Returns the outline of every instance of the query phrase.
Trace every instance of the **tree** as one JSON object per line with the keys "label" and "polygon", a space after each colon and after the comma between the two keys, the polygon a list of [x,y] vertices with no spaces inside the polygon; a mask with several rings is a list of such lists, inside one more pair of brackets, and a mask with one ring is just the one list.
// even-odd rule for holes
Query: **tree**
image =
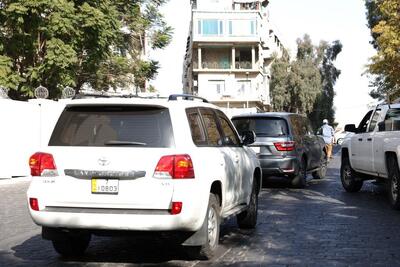
{"label": "tree", "polygon": [[[0,85],[11,89],[11,97],[21,99],[32,97],[34,89],[41,84],[49,89],[51,98],[59,97],[63,86],[73,86],[78,93],[83,84],[87,84],[96,89],[103,90],[134,84],[143,87],[143,81],[153,78],[158,68],[157,62],[146,59],[143,55],[143,50],[150,48],[162,48],[169,44],[172,31],[171,27],[167,26],[158,10],[165,0],[11,0],[0,2]],[[145,72],[143,66],[149,66]]]}
{"label": "tree", "polygon": [[271,95],[274,108],[275,111],[286,111],[306,114],[312,111],[313,105],[317,96],[320,91],[321,77],[317,66],[316,65],[316,47],[313,46],[309,36],[305,35],[303,39],[297,39],[298,48],[296,60],[290,62],[285,59],[277,59],[272,66],[271,79]]}
{"label": "tree", "polygon": [[371,33],[373,38],[372,44],[377,51],[377,54],[371,58],[371,64],[368,65],[368,72],[373,75],[372,85],[376,88],[369,93],[372,97],[381,99],[386,98],[390,101],[400,97],[400,53],[399,49],[400,45],[400,2],[397,0],[366,0],[367,14],[368,24],[371,29]]}
{"label": "tree", "polygon": [[307,115],[316,129],[324,118],[334,121],[334,111],[333,107],[334,91],[334,85],[340,74],[340,70],[335,67],[334,62],[337,56],[342,51],[342,46],[339,41],[335,41],[330,45],[322,40],[318,46],[313,45],[310,37],[306,35],[301,39],[297,39],[297,50],[296,59],[290,62],[289,59],[283,58],[278,59],[276,58],[272,66],[271,77],[271,91],[272,103],[275,111],[284,111],[300,113]]}
{"label": "tree", "polygon": [[322,90],[319,95],[318,95],[314,104],[312,112],[308,116],[313,125],[313,128],[316,129],[321,125],[323,119],[327,119],[333,123],[335,119],[335,112],[333,108],[333,103],[335,94],[334,90],[334,86],[336,82],[340,75],[341,71],[335,67],[334,62],[339,54],[342,50],[342,44],[337,40],[330,45],[326,42],[322,41],[319,46],[319,53],[322,57],[322,63],[320,66],[320,72],[322,79]]}

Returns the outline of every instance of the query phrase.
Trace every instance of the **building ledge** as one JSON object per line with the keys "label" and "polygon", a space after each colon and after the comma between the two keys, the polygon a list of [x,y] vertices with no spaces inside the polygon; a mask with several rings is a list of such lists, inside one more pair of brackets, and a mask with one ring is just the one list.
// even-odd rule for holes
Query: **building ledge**
{"label": "building ledge", "polygon": [[202,73],[250,73],[254,74],[255,73],[259,74],[263,74],[261,70],[259,69],[193,69],[193,72]]}

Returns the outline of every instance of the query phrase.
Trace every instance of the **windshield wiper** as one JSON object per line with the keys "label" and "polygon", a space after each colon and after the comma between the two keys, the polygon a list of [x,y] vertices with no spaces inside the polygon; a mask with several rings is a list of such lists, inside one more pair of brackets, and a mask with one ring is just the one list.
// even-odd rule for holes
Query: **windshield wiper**
{"label": "windshield wiper", "polygon": [[148,144],[146,143],[130,141],[125,141],[113,140],[109,140],[104,143],[104,145],[109,146],[145,146]]}

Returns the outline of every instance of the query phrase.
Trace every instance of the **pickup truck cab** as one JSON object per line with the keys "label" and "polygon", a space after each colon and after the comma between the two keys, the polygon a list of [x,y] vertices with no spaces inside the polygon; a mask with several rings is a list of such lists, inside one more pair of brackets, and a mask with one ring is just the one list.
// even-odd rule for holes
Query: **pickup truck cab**
{"label": "pickup truck cab", "polygon": [[399,192],[400,178],[399,165],[400,143],[400,104],[381,104],[368,112],[357,127],[353,124],[345,125],[345,131],[350,132],[354,132],[355,134],[345,139],[342,145],[341,180],[345,190],[349,192],[356,192],[360,190],[365,180],[375,179],[388,185],[388,195],[392,206],[396,209],[400,209],[400,197]]}

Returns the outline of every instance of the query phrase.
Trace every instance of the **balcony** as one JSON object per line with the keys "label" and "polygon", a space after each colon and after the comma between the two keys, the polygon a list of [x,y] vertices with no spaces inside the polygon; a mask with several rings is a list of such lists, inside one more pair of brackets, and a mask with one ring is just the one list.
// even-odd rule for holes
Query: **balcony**
{"label": "balcony", "polygon": [[251,42],[256,43],[260,41],[260,28],[262,23],[259,11],[220,11],[216,12],[210,11],[193,11],[193,19],[192,23],[193,33],[193,42]]}
{"label": "balcony", "polygon": [[207,46],[205,47],[197,47],[197,53],[193,51],[192,63],[194,72],[219,72],[217,73],[225,72],[229,73],[236,72],[260,72],[260,64],[258,56],[258,46],[236,47],[232,46],[228,47],[211,47]]}

